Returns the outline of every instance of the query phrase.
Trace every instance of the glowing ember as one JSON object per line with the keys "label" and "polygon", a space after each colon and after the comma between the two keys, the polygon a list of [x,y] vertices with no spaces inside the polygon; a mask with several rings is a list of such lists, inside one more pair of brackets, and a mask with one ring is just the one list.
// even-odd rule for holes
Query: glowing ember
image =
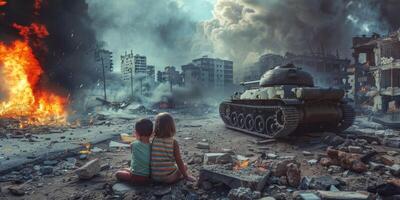
{"label": "glowing ember", "polygon": [[14,25],[15,28],[19,29],[20,34],[25,37],[23,41],[17,40],[8,45],[0,42],[0,77],[2,83],[1,88],[5,90],[6,96],[4,101],[0,103],[0,117],[13,118],[17,118],[21,120],[21,126],[30,125],[66,125],[67,113],[65,107],[67,102],[65,98],[56,95],[47,91],[37,88],[37,84],[43,71],[38,61],[34,55],[32,49],[29,45],[28,38],[30,34],[35,34],[39,38],[47,36],[48,33],[45,27],[37,24],[33,24],[28,27]]}
{"label": "glowing ember", "polygon": [[239,160],[239,162],[238,160],[233,168],[233,170],[239,170],[247,168],[249,165],[249,160]]}

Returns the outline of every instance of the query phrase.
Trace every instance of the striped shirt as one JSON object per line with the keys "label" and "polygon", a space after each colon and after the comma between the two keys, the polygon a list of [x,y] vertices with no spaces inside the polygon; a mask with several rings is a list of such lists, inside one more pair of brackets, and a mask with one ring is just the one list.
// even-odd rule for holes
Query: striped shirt
{"label": "striped shirt", "polygon": [[177,170],[177,168],[175,164],[174,149],[174,139],[172,138],[154,138],[153,143],[152,141],[151,162],[151,175],[154,180],[162,180],[173,173]]}

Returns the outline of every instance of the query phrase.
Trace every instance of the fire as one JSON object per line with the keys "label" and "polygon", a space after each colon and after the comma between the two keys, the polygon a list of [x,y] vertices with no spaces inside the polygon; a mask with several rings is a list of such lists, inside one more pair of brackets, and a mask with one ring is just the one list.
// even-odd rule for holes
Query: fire
{"label": "fire", "polygon": [[248,160],[238,160],[233,168],[233,169],[237,171],[238,170],[244,169],[248,167],[249,166],[249,162],[251,161]]}
{"label": "fire", "polygon": [[32,125],[65,125],[67,118],[66,106],[67,100],[48,91],[43,90],[37,87],[40,77],[43,73],[43,70],[35,56],[32,49],[29,45],[29,36],[34,35],[40,38],[44,37],[48,35],[47,29],[41,25],[33,23],[28,27],[17,25],[12,25],[20,31],[20,35],[24,37],[24,40],[15,40],[9,45],[0,42],[0,77],[2,83],[0,86],[2,90],[5,90],[6,96],[4,101],[0,102],[0,117],[17,118],[21,120],[21,126]]}

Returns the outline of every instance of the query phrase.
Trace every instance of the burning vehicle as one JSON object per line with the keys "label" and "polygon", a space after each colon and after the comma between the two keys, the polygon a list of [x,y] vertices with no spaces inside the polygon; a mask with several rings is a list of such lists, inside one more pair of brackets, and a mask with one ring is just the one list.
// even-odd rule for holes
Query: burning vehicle
{"label": "burning vehicle", "polygon": [[[222,119],[228,128],[252,134],[263,137],[271,137],[278,138],[285,137],[295,132],[310,131],[308,132],[323,131],[328,131],[339,132],[345,130],[353,124],[355,117],[355,113],[353,108],[344,101],[344,91],[340,89],[326,88],[321,88],[315,87],[312,76],[308,73],[297,67],[292,64],[282,66],[278,66],[266,72],[259,81],[246,82],[242,85],[253,87],[241,93],[236,93],[230,101],[221,102],[219,110]],[[254,87],[257,83],[259,86]]]}

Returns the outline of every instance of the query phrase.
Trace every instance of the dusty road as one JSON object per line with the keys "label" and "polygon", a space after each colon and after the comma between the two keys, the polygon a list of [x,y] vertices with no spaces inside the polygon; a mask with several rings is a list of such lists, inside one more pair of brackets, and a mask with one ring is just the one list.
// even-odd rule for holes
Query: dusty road
{"label": "dusty road", "polygon": [[[92,152],[86,159],[80,159],[78,155],[68,158],[57,158],[54,163],[43,163],[27,165],[24,169],[7,174],[17,177],[12,181],[4,181],[0,183],[1,188],[0,199],[124,199],[211,199],[226,198],[230,189],[222,184],[215,184],[210,188],[206,188],[181,181],[171,187],[167,186],[152,185],[143,187],[136,187],[126,194],[119,193],[120,188],[112,188],[117,181],[113,175],[117,169],[128,167],[129,159],[129,149],[123,148],[109,148],[109,141],[120,142],[120,136],[115,136],[109,140],[93,146],[98,150],[105,150],[101,152]],[[260,160],[275,162],[284,157],[291,157],[299,163],[302,177],[329,175],[340,181],[340,190],[355,191],[366,191],[369,185],[387,180],[393,176],[386,171],[371,170],[358,174],[342,168],[333,171],[328,167],[324,167],[318,163],[322,157],[326,156],[326,150],[328,146],[324,141],[325,133],[304,135],[286,140],[273,142],[266,144],[254,144],[262,139],[224,128],[225,127],[217,114],[210,114],[206,116],[196,116],[175,114],[177,129],[176,138],[181,146],[184,161],[189,164],[189,169],[198,179],[199,171],[203,165],[202,160],[204,153],[213,152],[225,152],[230,151],[237,155],[242,155],[250,160],[251,165]],[[99,158],[103,166],[103,170],[95,177],[86,181],[79,180],[73,170],[94,158]],[[298,189],[278,180],[275,184],[270,185],[260,196],[273,196],[277,199],[292,199],[292,193]],[[368,143],[366,149],[372,148],[380,152],[395,152],[399,150]],[[132,126],[124,123],[123,129],[117,129],[122,133],[131,132]],[[199,149],[197,145],[200,141],[209,145],[210,149]],[[29,180],[21,185],[21,176],[30,176]],[[399,156],[393,155],[394,162],[399,163]],[[12,191],[7,188],[15,185],[16,190]],[[51,168],[51,172],[47,172],[41,168]],[[168,190],[163,194],[158,194],[164,190]]]}

